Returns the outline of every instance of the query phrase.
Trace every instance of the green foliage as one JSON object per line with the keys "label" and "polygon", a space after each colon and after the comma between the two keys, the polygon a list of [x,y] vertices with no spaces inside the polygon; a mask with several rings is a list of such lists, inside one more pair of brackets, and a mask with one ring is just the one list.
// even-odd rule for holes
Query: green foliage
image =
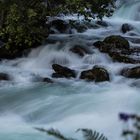
{"label": "green foliage", "polygon": [[[99,133],[95,131],[94,132],[90,129],[78,129],[77,132],[81,131],[83,134],[84,139],[87,140],[107,140],[107,139],[104,135]],[[39,128],[34,128],[37,130],[41,132],[44,132],[50,136],[52,136],[56,138],[56,139],[63,140],[77,140],[74,138],[68,138],[66,137],[57,130],[53,129],[45,130],[47,129]]]}
{"label": "green foliage", "polygon": [[15,0],[11,0],[8,5],[6,2],[7,1],[0,2],[4,4],[2,5],[6,7],[3,11],[5,18],[3,21],[2,25],[1,23],[0,37],[6,42],[6,48],[11,48],[11,46],[25,47],[30,47],[34,45],[39,45],[48,35],[48,31],[47,33],[48,28],[46,27],[46,23],[47,17],[46,19],[47,11],[46,6],[41,3],[44,1],[35,0],[31,2],[32,1],[25,0],[21,1]]}
{"label": "green foliage", "polygon": [[[80,15],[84,15],[86,19],[91,18],[97,18],[102,19],[103,16],[111,16],[113,12],[115,7],[114,4],[114,0],[85,0],[87,1],[83,0],[62,0],[59,2],[56,1],[58,0],[48,0],[49,5],[53,7],[55,7],[56,11],[59,13],[69,14],[78,13],[79,17]],[[51,4],[49,3],[56,3],[56,5]]]}
{"label": "green foliage", "polygon": [[92,18],[96,18],[102,19],[103,15],[109,16],[111,15],[113,10],[114,10],[114,5],[113,0],[60,0],[47,0],[46,2],[43,0],[0,0],[0,39],[2,40],[6,43],[6,47],[7,49],[11,49],[15,51],[15,49],[19,50],[26,49],[26,48],[40,45],[44,39],[48,36],[48,28],[46,24],[47,18],[49,16],[55,16],[62,13],[65,14],[71,14],[78,13],[79,16],[84,14],[85,18],[85,19]]}

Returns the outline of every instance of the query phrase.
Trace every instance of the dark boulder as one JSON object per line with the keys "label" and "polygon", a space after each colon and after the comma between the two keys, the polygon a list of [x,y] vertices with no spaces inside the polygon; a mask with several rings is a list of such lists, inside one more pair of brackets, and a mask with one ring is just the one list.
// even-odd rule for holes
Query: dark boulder
{"label": "dark boulder", "polygon": [[76,54],[77,54],[82,57],[86,54],[89,54],[90,53],[87,49],[82,46],[78,45],[76,45],[70,49],[70,51]]}
{"label": "dark boulder", "polygon": [[98,41],[93,44],[96,48],[98,48],[101,52],[108,53],[109,53],[112,48],[112,46],[105,43],[101,41]]}
{"label": "dark boulder", "polygon": [[129,24],[126,23],[122,25],[121,30],[124,34],[125,33],[132,30],[134,28]]}
{"label": "dark boulder", "polygon": [[117,51],[128,51],[130,48],[129,42],[123,37],[119,36],[112,35],[112,36],[107,37],[103,40],[105,41],[98,41],[93,44],[96,48],[97,48],[102,52],[108,53],[108,52],[116,50]]}
{"label": "dark boulder", "polygon": [[56,19],[54,20],[49,23],[49,25],[52,33],[52,31],[53,31],[54,34],[56,32],[52,30],[52,29],[52,28],[57,30],[61,33],[64,33],[68,31],[70,27],[68,23],[65,21],[60,19]]}
{"label": "dark boulder", "polygon": [[56,64],[53,64],[52,67],[55,72],[52,76],[55,77],[59,77],[57,78],[61,77],[62,79],[62,77],[69,78],[73,77],[74,79],[76,77],[76,73],[75,70],[70,69],[66,67]]}
{"label": "dark boulder", "polygon": [[96,66],[95,65],[92,69],[81,72],[80,79],[83,79],[89,81],[102,82],[106,81],[110,81],[110,79],[109,74],[107,70],[101,67]]}
{"label": "dark boulder", "polygon": [[140,77],[140,66],[135,66],[137,67],[130,68],[126,68],[121,71],[121,75],[125,76],[123,77],[132,78],[139,79]]}
{"label": "dark boulder", "polygon": [[0,73],[0,81],[9,81],[10,80],[10,76],[8,74],[4,73]]}
{"label": "dark boulder", "polygon": [[124,37],[117,35],[111,35],[113,36],[106,37],[103,42],[108,45],[113,45],[111,46],[117,49],[121,49],[122,50],[131,48],[130,47],[129,43]]}
{"label": "dark boulder", "polygon": [[101,52],[106,53],[111,57],[113,61],[117,62],[121,62],[128,63],[136,64],[140,63],[140,60],[136,59],[137,58],[132,58],[133,53],[134,54],[138,55],[139,53],[139,49],[137,48],[130,48],[129,42],[123,37],[119,36],[117,36],[113,35],[115,36],[110,36],[105,38],[104,41],[98,41],[93,44],[96,48],[98,48]]}

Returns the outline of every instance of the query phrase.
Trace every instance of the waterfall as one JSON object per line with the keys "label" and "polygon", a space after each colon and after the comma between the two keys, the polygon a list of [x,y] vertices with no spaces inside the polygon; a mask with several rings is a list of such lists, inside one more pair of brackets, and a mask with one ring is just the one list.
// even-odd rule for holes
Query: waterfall
{"label": "waterfall", "polygon": [[122,2],[121,0],[119,4],[118,2],[118,6],[119,8],[114,15],[115,18],[119,18],[131,20],[136,21],[140,21],[140,0],[132,0],[126,1],[128,0],[123,0]]}

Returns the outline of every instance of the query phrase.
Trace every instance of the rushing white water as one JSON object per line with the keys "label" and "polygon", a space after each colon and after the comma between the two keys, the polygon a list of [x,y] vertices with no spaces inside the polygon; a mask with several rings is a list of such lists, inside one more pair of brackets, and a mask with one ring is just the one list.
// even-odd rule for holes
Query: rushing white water
{"label": "rushing white water", "polygon": [[[0,72],[5,72],[10,74],[12,81],[6,82],[0,82],[0,140],[42,140],[46,139],[50,140],[53,139],[34,130],[33,127],[57,128],[67,135],[81,138],[80,134],[74,132],[79,128],[90,128],[103,133],[111,140],[116,140],[121,139],[121,124],[118,119],[119,112],[140,113],[139,106],[140,108],[140,101],[139,87],[134,85],[139,83],[140,81],[132,79],[127,79],[119,75],[120,70],[124,67],[131,66],[130,64],[119,63],[115,63],[105,54],[101,53],[96,49],[92,49],[93,42],[104,38],[109,35],[116,34],[124,36],[131,39],[140,37],[140,32],[138,28],[140,24],[139,10],[140,2],[138,0],[132,3],[131,1],[127,2],[124,1],[123,5],[119,7],[118,11],[110,18],[104,20],[110,25],[106,28],[90,29],[82,33],[76,33],[71,35],[65,34],[52,35],[49,37],[59,41],[55,44],[48,44],[32,51],[28,57],[9,61],[4,61],[0,63]],[[54,84],[38,83],[36,82],[38,77],[51,77],[52,71],[51,65],[54,63],[64,65],[74,69],[79,73],[83,70],[93,67],[95,65],[100,65],[104,67],[109,71],[111,78],[111,82],[106,82],[98,84],[81,81],[78,78],[69,80],[65,79],[56,79]],[[82,58],[75,54],[69,51],[69,48],[76,44],[79,44],[88,49],[93,53],[87,55]],[[135,34],[135,36],[130,36],[130,32],[126,34],[124,35],[120,32],[121,25],[126,22],[129,23],[135,27],[131,32]],[[139,43],[130,42],[130,45],[140,47]]]}

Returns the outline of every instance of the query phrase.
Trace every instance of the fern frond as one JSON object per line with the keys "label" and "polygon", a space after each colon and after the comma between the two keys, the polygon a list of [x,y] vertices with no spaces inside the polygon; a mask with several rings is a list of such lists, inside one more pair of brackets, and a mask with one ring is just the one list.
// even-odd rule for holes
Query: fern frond
{"label": "fern frond", "polygon": [[99,133],[99,132],[94,131],[94,132],[90,129],[79,129],[76,131],[82,131],[83,135],[85,139],[86,140],[108,140],[104,135]]}
{"label": "fern frond", "polygon": [[37,130],[41,132],[44,132],[51,136],[52,136],[60,140],[75,140],[77,139],[69,138],[65,137],[64,135],[59,132],[59,131],[52,128],[48,130],[41,128],[34,128]]}

